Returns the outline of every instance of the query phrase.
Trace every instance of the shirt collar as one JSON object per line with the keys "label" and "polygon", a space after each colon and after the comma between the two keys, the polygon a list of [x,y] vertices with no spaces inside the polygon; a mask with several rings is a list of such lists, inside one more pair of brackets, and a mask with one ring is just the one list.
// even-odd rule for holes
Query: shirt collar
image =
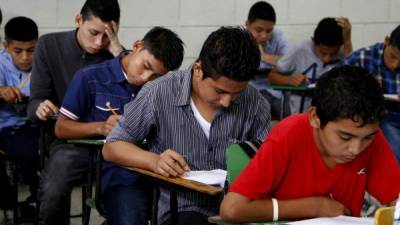
{"label": "shirt collar", "polygon": [[123,70],[122,66],[121,61],[124,56],[130,52],[124,51],[126,52],[122,52],[120,55],[113,59],[111,61],[112,74],[111,81],[115,83],[127,82],[127,76]]}

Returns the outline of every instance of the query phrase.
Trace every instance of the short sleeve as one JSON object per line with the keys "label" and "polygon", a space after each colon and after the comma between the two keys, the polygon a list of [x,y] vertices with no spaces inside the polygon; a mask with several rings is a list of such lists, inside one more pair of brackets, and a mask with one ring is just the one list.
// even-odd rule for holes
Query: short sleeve
{"label": "short sleeve", "polygon": [[120,121],[117,126],[113,128],[112,132],[107,136],[107,142],[120,141],[124,141],[134,143],[144,140],[151,131],[151,129],[155,127],[155,103],[154,99],[156,94],[155,93],[154,86],[149,81],[142,89],[138,94],[134,100],[128,103],[124,107],[124,112]]}
{"label": "short sleeve", "polygon": [[277,61],[276,67],[278,71],[285,74],[289,74],[293,73],[296,69],[296,63],[298,59],[297,58],[299,54],[298,53],[300,50],[298,46],[296,46],[294,47],[289,49],[287,53]]}

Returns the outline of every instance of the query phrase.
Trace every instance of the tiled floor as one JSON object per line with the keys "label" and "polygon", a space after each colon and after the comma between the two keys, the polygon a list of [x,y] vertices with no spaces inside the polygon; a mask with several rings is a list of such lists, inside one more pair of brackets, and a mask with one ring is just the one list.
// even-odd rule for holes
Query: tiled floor
{"label": "tiled floor", "polygon": [[[73,190],[72,199],[72,206],[71,213],[73,214],[77,214],[81,213],[81,188],[78,187]],[[97,212],[96,210],[91,210],[91,212],[90,225],[101,225],[104,220]],[[19,195],[20,200],[24,200],[27,196],[28,194],[28,190],[26,186],[24,186],[20,188]],[[3,212],[1,210],[0,215],[0,225],[11,225],[13,221],[8,221],[8,223],[7,224],[4,220]],[[71,225],[81,225],[81,218],[74,218],[72,219],[71,220]],[[27,225],[31,223],[25,223],[27,224],[23,224],[23,225]]]}

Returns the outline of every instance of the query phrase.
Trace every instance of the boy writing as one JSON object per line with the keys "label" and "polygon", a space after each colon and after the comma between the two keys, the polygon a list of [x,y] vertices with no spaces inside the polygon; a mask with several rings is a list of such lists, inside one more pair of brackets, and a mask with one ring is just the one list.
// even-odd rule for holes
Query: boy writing
{"label": "boy writing", "polygon": [[[61,114],[56,123],[55,130],[57,137],[61,139],[67,139],[106,136],[116,124],[121,116],[115,115],[106,107],[111,107],[119,113],[123,113],[124,105],[135,98],[141,87],[145,83],[179,67],[183,59],[183,43],[176,34],[166,28],[156,27],[147,33],[141,41],[136,41],[133,46],[133,51],[126,54],[122,54],[117,58],[79,70],[74,77],[66,93],[62,106],[60,110]],[[137,176],[130,172],[109,162],[105,162],[103,166],[102,179],[102,198],[109,222],[113,224],[146,224],[146,214],[149,204],[149,197],[144,182],[140,181]]]}
{"label": "boy writing", "polygon": [[322,76],[317,83],[312,105],[307,113],[290,116],[275,127],[267,138],[254,158],[231,186],[221,205],[220,214],[223,219],[230,222],[291,220],[305,218],[344,215],[360,216],[360,212],[366,191],[379,200],[382,204],[394,204],[400,189],[400,168],[383,135],[379,128],[379,124],[384,114],[384,102],[381,89],[377,81],[364,70],[354,67],[345,66],[333,69]]}

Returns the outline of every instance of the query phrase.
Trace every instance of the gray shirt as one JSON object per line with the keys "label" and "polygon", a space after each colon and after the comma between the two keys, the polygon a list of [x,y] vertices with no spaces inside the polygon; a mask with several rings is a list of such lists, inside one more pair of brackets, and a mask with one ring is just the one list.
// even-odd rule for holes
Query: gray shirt
{"label": "gray shirt", "polygon": [[[152,152],[160,153],[169,148],[173,149],[184,156],[192,170],[226,169],[225,152],[229,144],[249,140],[263,140],[270,129],[270,105],[253,87],[249,86],[234,100],[228,108],[221,109],[215,116],[211,124],[209,139],[207,138],[200,125],[193,114],[190,104],[192,69],[177,71],[173,72],[145,85],[133,101],[125,105],[124,114],[120,122],[107,137],[107,142],[122,141],[137,143],[146,139]],[[196,193],[178,193],[178,211],[196,211],[208,215],[217,215],[220,199]],[[159,223],[163,223],[169,216],[169,196],[167,191],[161,190],[159,205]]]}
{"label": "gray shirt", "polygon": [[89,54],[80,48],[76,35],[77,30],[64,32],[52,33],[41,36],[36,46],[35,50],[30,89],[31,93],[28,108],[28,116],[32,118],[36,118],[35,112],[40,102],[44,101],[46,99],[51,100],[56,106],[60,106],[69,83],[77,70],[91,64],[99,63],[107,59],[112,59],[113,55],[107,51],[103,50],[95,54]]}

